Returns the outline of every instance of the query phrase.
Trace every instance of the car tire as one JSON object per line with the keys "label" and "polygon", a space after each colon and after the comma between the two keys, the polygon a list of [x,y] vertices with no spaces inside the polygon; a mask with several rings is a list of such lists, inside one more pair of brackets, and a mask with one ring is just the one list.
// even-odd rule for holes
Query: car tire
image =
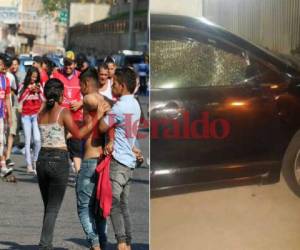
{"label": "car tire", "polygon": [[282,163],[282,173],[285,180],[287,184],[294,194],[300,197],[300,131],[298,131],[294,136],[289,144],[284,156]]}

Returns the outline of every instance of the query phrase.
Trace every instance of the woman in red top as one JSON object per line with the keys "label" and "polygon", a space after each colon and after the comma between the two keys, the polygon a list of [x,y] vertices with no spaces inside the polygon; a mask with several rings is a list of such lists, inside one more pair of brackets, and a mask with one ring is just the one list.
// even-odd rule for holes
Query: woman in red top
{"label": "woman in red top", "polygon": [[[25,154],[27,166],[27,172],[36,174],[36,163],[41,146],[40,132],[38,127],[37,116],[42,108],[44,100],[42,84],[41,86],[40,81],[40,74],[38,68],[30,67],[27,72],[24,82],[19,87],[19,101],[22,105],[22,113],[21,115],[22,119],[22,123],[25,136]],[[30,148],[32,132],[33,132],[34,152],[32,161],[31,157]]]}

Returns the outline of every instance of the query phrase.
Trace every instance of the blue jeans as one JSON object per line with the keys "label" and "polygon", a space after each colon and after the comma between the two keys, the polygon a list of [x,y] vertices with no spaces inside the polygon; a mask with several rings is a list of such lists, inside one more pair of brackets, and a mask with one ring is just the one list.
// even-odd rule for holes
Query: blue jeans
{"label": "blue jeans", "polygon": [[23,115],[22,118],[22,122],[25,138],[25,154],[27,166],[32,166],[31,151],[30,152],[31,141],[31,137],[33,133],[34,152],[33,157],[33,161],[37,161],[40,149],[41,149],[41,142],[40,133],[37,120],[37,115]]}
{"label": "blue jeans", "polygon": [[80,222],[86,235],[87,240],[90,246],[91,247],[100,245],[101,249],[105,250],[107,241],[106,232],[106,220],[101,216],[101,212],[98,208],[95,213],[97,204],[95,198],[96,190],[97,178],[95,170],[98,164],[98,159],[86,159],[82,161],[80,170],[78,174],[76,184],[77,206],[77,210]]}

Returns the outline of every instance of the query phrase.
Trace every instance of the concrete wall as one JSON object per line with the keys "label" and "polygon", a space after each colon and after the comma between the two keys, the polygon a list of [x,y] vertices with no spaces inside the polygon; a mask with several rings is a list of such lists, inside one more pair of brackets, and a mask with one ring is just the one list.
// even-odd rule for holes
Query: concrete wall
{"label": "concrete wall", "polygon": [[0,7],[16,7],[17,5],[17,0],[0,0]]}
{"label": "concrete wall", "polygon": [[202,15],[202,1],[200,0],[175,0],[177,1],[171,0],[150,0],[150,13],[168,13],[173,14],[186,15],[198,17]]}
{"label": "concrete wall", "polygon": [[[70,47],[75,51],[79,51],[85,53],[91,52],[95,55],[99,57],[104,57],[111,54],[115,53],[120,50],[124,50],[129,48],[128,39],[128,33],[122,33],[118,34],[116,33],[88,33],[84,36],[80,35],[74,35],[70,37]],[[136,44],[135,50],[139,50],[144,51],[147,43],[147,32],[135,32],[134,35],[135,46]]]}
{"label": "concrete wall", "polygon": [[203,15],[210,20],[226,28],[234,33],[238,34],[255,43],[272,50],[284,53],[290,53],[297,49],[300,54],[300,0],[294,0],[237,0],[233,1],[223,0],[203,0],[204,4]]}
{"label": "concrete wall", "polygon": [[107,17],[110,10],[110,5],[106,4],[98,4],[88,3],[84,4],[76,3],[72,3],[70,9],[71,13],[70,20],[70,26],[72,26],[77,23],[89,24],[90,23],[100,20],[104,19]]}
{"label": "concrete wall", "polygon": [[42,0],[19,0],[19,10],[23,12],[35,12],[40,10],[44,7],[43,6]]}

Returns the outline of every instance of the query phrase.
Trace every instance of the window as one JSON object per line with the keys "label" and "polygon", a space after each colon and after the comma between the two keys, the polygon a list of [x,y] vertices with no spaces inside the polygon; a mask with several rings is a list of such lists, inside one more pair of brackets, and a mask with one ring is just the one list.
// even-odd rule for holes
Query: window
{"label": "window", "polygon": [[151,41],[151,79],[152,88],[183,88],[207,86],[223,86],[245,84],[246,74],[249,63],[240,50],[230,48],[229,46],[222,43],[218,44],[213,40],[207,38],[200,41],[188,38],[183,40],[178,39],[162,40],[157,40]]}

